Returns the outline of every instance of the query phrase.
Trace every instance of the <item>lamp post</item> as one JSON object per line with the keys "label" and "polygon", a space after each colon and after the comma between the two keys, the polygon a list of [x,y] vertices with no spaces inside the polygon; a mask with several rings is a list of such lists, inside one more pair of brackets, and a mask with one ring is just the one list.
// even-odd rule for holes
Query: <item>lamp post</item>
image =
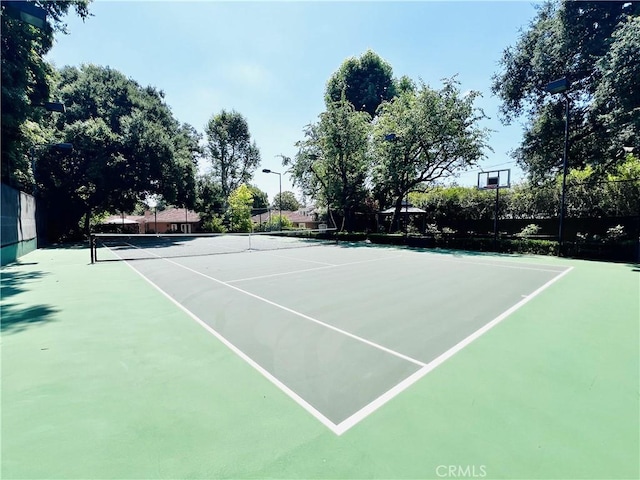
{"label": "lamp post", "polygon": [[269,169],[263,169],[262,172],[267,174],[270,173],[277,174],[279,177],[279,226],[279,230],[282,230],[282,199],[281,178],[281,173],[273,171]]}
{"label": "lamp post", "polygon": [[46,21],[46,17],[47,13],[46,10],[30,2],[20,1],[3,1],[2,3],[5,8],[7,13],[11,16],[32,25],[41,30],[45,29]]}
{"label": "lamp post", "polygon": [[546,91],[552,94],[562,93],[565,101],[565,129],[564,136],[563,159],[563,171],[561,197],[559,224],[558,240],[559,246],[558,255],[562,255],[563,250],[564,234],[565,201],[566,197],[566,180],[568,165],[568,152],[569,130],[569,98],[567,92],[570,86],[569,80],[565,77],[554,81],[550,83],[546,86]]}
{"label": "lamp post", "polygon": [[51,112],[66,113],[66,107],[64,103],[60,102],[46,102],[42,104],[32,104],[33,107],[41,107],[46,109],[46,110]]}

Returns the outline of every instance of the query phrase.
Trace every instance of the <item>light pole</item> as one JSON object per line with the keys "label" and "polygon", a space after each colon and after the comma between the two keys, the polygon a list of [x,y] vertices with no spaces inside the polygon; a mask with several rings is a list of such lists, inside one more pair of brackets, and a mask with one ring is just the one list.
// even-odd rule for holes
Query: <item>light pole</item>
{"label": "light pole", "polygon": [[276,172],[269,169],[263,169],[262,172],[267,174],[270,173],[277,174],[279,177],[279,225],[278,227],[281,232],[282,228],[282,199],[281,178],[281,173]]}
{"label": "light pole", "polygon": [[562,255],[563,250],[564,234],[565,200],[566,196],[566,180],[568,165],[568,152],[569,130],[569,98],[567,92],[570,86],[569,80],[565,77],[549,83],[546,87],[547,92],[554,94],[562,93],[565,101],[565,129],[564,136],[563,159],[563,172],[561,198],[559,223],[558,244],[559,242],[558,256]]}
{"label": "light pole", "polygon": [[51,112],[66,113],[66,107],[64,103],[60,102],[46,102],[42,104],[34,104],[31,106],[36,107],[42,107]]}

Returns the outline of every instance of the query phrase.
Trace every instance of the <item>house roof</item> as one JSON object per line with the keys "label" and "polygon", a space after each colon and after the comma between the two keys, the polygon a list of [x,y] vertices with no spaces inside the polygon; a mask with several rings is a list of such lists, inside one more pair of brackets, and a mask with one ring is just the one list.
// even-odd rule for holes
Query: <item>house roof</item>
{"label": "house roof", "polygon": [[187,223],[196,223],[200,221],[200,217],[197,213],[187,209],[186,214],[184,208],[175,208],[171,207],[157,212],[157,218],[155,212],[149,212],[144,218],[145,223],[161,222],[168,223],[185,223],[185,218]]}
{"label": "house roof", "polygon": [[[282,216],[287,218],[294,223],[312,222],[316,221],[313,215],[309,213],[309,209],[303,209],[295,211],[282,211]],[[269,217],[269,213],[267,212],[260,215],[255,215],[250,218],[255,223],[264,222],[268,221]],[[277,218],[280,213],[278,210],[272,210],[271,213],[272,218]]]}
{"label": "house roof", "polygon": [[190,210],[185,213],[185,209],[171,207],[157,213],[157,218],[154,212],[146,212],[145,216],[133,215],[111,215],[101,222],[103,224],[111,224],[115,225],[143,223],[152,223],[156,222],[167,223],[185,223],[185,217],[186,219],[186,223],[197,223],[201,220],[198,214]]}

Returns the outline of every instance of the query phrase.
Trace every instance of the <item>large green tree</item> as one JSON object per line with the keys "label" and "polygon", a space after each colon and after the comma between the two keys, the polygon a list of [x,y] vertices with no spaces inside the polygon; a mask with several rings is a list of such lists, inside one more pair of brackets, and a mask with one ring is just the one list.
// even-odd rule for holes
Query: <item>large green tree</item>
{"label": "large green tree", "polygon": [[47,22],[44,28],[38,28],[19,19],[15,12],[3,1],[0,8],[0,29],[1,93],[1,132],[0,145],[2,161],[1,166],[2,181],[20,188],[31,187],[33,180],[30,169],[29,152],[32,145],[45,142],[40,125],[51,119],[51,115],[38,106],[51,101],[51,83],[55,73],[51,65],[44,61],[43,57],[52,47],[55,34],[66,33],[63,18],[71,8],[83,19],[89,15],[88,8],[89,0],[74,0],[62,2],[38,1],[29,3],[44,9],[47,15]]}
{"label": "large green tree", "polygon": [[606,53],[597,61],[597,68],[602,78],[597,85],[594,96],[594,114],[607,129],[613,149],[612,154],[618,158],[619,146],[635,146],[640,149],[640,15],[625,19],[613,33],[610,45]]}
{"label": "large green tree", "polygon": [[433,89],[423,83],[415,92],[409,90],[393,100],[382,105],[374,129],[373,140],[376,157],[373,180],[375,188],[382,203],[390,200],[396,208],[390,228],[396,228],[404,197],[410,192],[425,189],[438,180],[446,179],[473,165],[484,156],[484,149],[487,148],[488,130],[478,124],[484,117],[484,113],[473,105],[480,93],[472,91],[462,95],[456,80],[448,79],[440,90]]}
{"label": "large green tree", "polygon": [[[328,106],[335,102],[341,101],[343,94],[356,110],[367,112],[373,119],[380,104],[394,97],[396,93],[396,83],[393,78],[392,66],[371,50],[369,50],[359,57],[351,57],[344,61],[339,68],[329,79],[326,87],[325,100]],[[403,79],[401,83],[403,89],[408,86],[407,79]]]}
{"label": "large green tree", "polygon": [[259,150],[254,141],[252,141],[247,120],[239,112],[222,110],[220,113],[213,115],[206,126],[206,136],[207,140],[206,153],[212,164],[212,171],[214,178],[220,183],[224,199],[228,197],[231,192],[244,183],[249,182],[260,161],[260,155]]}
{"label": "large green tree", "polygon": [[294,159],[283,158],[283,164],[289,168],[294,184],[302,189],[303,194],[322,201],[341,213],[343,221],[341,229],[351,230],[354,225],[354,214],[360,208],[367,196],[366,181],[370,166],[370,158],[368,150],[369,133],[371,128],[369,115],[365,112],[356,111],[353,105],[343,97],[340,101],[330,103],[326,112],[321,113],[319,122],[305,128],[305,139],[297,144],[299,149]]}
{"label": "large green tree", "polygon": [[280,209],[290,211],[295,211],[299,209],[300,205],[293,192],[289,191],[285,191],[281,194],[279,193],[274,196],[273,207],[275,209]]}
{"label": "large green tree", "polygon": [[500,70],[493,78],[493,91],[502,101],[502,115],[504,123],[510,123],[524,114],[526,121],[524,139],[514,154],[519,163],[536,179],[554,177],[562,163],[564,99],[562,95],[551,95],[544,90],[547,83],[560,78],[567,78],[571,85],[567,93],[570,103],[570,145],[569,166],[581,168],[589,164],[604,170],[619,158],[618,154],[624,144],[638,145],[640,138],[638,127],[640,112],[637,101],[640,72],[636,59],[639,50],[636,18],[640,13],[640,3],[620,1],[587,1],[557,0],[540,6],[536,17],[514,45],[504,50]]}
{"label": "large green tree", "polygon": [[179,124],[164,101],[162,92],[150,87],[143,87],[114,69],[86,64],[80,68],[68,67],[61,69],[57,90],[67,106],[65,118],[58,121],[54,135],[58,140],[73,144],[73,151],[57,152],[53,149],[41,149],[36,159],[36,177],[38,188],[49,210],[49,221],[58,228],[54,234],[61,235],[73,230],[83,215],[85,219],[84,228],[88,229],[90,216],[104,212],[132,210],[138,201],[151,194],[160,194],[167,203],[193,207],[195,200],[195,175],[199,136],[191,126]]}

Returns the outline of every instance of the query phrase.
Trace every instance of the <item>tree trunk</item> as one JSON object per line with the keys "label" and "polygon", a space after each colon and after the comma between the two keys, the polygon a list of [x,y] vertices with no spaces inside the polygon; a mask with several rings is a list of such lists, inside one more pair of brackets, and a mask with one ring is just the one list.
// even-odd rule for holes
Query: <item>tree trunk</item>
{"label": "tree trunk", "polygon": [[86,238],[89,238],[91,233],[90,229],[91,209],[92,208],[87,208],[89,209],[85,212],[84,227],[84,231]]}
{"label": "tree trunk", "polygon": [[[402,203],[403,195],[399,195],[395,203],[395,208],[392,219],[389,229],[389,233],[394,233],[392,232],[399,230],[399,220],[402,207]],[[394,229],[395,226],[395,230]]]}

